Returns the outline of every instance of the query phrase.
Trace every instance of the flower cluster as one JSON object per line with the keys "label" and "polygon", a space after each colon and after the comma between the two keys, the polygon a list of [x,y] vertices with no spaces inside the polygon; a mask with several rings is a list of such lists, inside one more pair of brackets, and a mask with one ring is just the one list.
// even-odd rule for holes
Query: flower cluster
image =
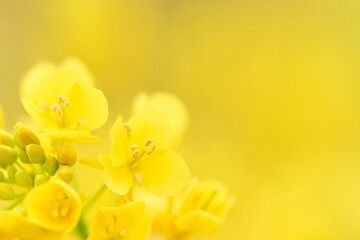
{"label": "flower cluster", "polygon": [[[81,159],[81,154],[74,146],[79,143],[96,144],[100,139],[90,133],[104,125],[108,117],[108,103],[102,91],[96,88],[94,79],[81,61],[71,58],[57,66],[51,63],[43,62],[36,65],[24,75],[20,91],[24,108],[37,125],[25,122],[16,124],[12,133],[5,130],[0,107],[0,195],[2,211],[0,209],[0,239],[10,240],[17,239],[35,240],[40,239],[66,239],[71,236],[75,239],[104,240],[130,240],[163,239],[180,240],[189,239],[198,234],[213,234],[219,229],[233,201],[226,188],[221,182],[192,180],[186,163],[177,151],[188,123],[187,109],[179,98],[169,93],[139,94],[133,104],[133,116],[126,122],[120,115],[110,129],[112,144],[108,149],[93,158]],[[91,195],[79,192],[73,182],[77,177],[73,168],[78,162],[101,172],[103,177],[103,184],[100,189]],[[98,206],[94,204],[107,189],[118,196],[115,205]],[[161,207],[154,208],[154,201],[162,201]],[[156,200],[145,197],[146,194],[159,196]],[[88,221],[88,213],[93,211],[92,220]]]}

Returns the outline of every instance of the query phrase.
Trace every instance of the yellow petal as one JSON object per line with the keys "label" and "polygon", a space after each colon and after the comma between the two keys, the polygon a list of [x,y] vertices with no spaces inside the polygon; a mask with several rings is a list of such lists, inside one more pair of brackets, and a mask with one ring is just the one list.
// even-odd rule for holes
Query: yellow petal
{"label": "yellow petal", "polygon": [[188,124],[188,112],[186,107],[182,100],[176,96],[176,95],[164,92],[157,92],[149,95],[145,93],[139,94],[135,99],[132,106],[134,114],[140,114],[140,113],[148,115],[158,120],[161,120],[166,122],[170,125],[173,130],[175,135],[175,139],[173,147],[177,146],[181,140],[183,134]]}
{"label": "yellow petal", "polygon": [[152,217],[150,216],[145,216],[134,226],[130,228],[129,229],[126,234],[127,239],[138,240],[144,240],[148,239],[149,233],[150,233],[150,229]]}
{"label": "yellow petal", "polygon": [[82,80],[81,76],[75,72],[71,70],[65,69],[60,69],[62,70],[57,70],[47,74],[41,82],[39,88],[36,93],[36,99],[32,99],[36,105],[37,104],[44,103],[51,107],[53,103],[58,103],[58,96],[61,95],[67,96],[70,90],[76,82],[81,82]]}
{"label": "yellow petal", "polygon": [[92,168],[100,170],[104,170],[104,166],[102,164],[99,159],[80,159],[79,162],[84,165]]}
{"label": "yellow petal", "polygon": [[66,59],[60,64],[61,69],[62,68],[70,69],[76,72],[80,75],[81,75],[83,80],[88,82],[92,85],[95,86],[95,80],[93,76],[84,63],[77,58],[73,57],[70,57]]}
{"label": "yellow petal", "polygon": [[58,231],[53,231],[45,228],[35,223],[24,217],[18,213],[13,211],[0,211],[0,239],[7,240],[19,239],[34,240],[42,239],[45,240],[58,240],[63,239],[63,233]]}
{"label": "yellow petal", "polygon": [[51,137],[55,139],[62,139],[66,140],[67,143],[93,143],[101,141],[98,137],[90,135],[90,133],[85,131],[69,130],[54,130],[53,128],[49,130],[45,130],[46,134]]}
{"label": "yellow petal", "polygon": [[44,78],[46,75],[50,73],[56,69],[56,67],[54,64],[47,62],[39,62],[27,71],[24,75],[21,81],[20,88],[20,96],[23,98],[36,99],[36,97],[40,83]]}
{"label": "yellow petal", "polygon": [[181,231],[187,232],[193,234],[210,234],[215,232],[218,230],[222,223],[222,219],[218,217],[201,210],[196,210],[184,216],[179,218],[175,222],[176,227]]}
{"label": "yellow petal", "polygon": [[25,205],[28,213],[29,219],[48,229],[63,231],[70,231],[76,226],[80,217],[81,209],[81,201],[77,193],[73,189],[63,182],[54,179],[35,188],[28,193],[25,200]]}
{"label": "yellow petal", "polygon": [[22,102],[26,111],[36,122],[44,131],[56,129],[57,127],[55,120],[52,119],[50,114],[43,108],[42,108],[35,104],[32,100],[28,99],[24,98],[26,99],[22,99]]}
{"label": "yellow petal", "polygon": [[126,205],[123,205],[119,207],[102,207],[99,209],[91,226],[90,233],[88,240],[110,239],[112,237],[123,230],[126,230],[138,224],[143,216],[145,211],[145,204],[142,202],[133,202]]}
{"label": "yellow petal", "polygon": [[128,133],[125,128],[121,117],[119,117],[113,125],[110,131],[110,134],[112,138],[112,158],[113,166],[117,167],[123,165],[127,160],[127,143]]}
{"label": "yellow petal", "polygon": [[112,166],[112,161],[111,157],[107,156],[100,156],[100,160],[104,166],[105,171],[104,172],[104,181],[108,188],[114,192],[120,195],[125,195],[133,185],[133,176],[127,166],[117,167]]}
{"label": "yellow petal", "polygon": [[174,139],[173,132],[171,128],[166,122],[157,120],[148,116],[141,114],[133,116],[129,121],[129,125],[131,130],[131,135],[129,141],[130,145],[136,144],[141,147],[148,139],[153,139],[156,144],[156,150],[163,149],[169,149],[173,143]]}
{"label": "yellow petal", "polygon": [[151,154],[143,160],[135,171],[141,175],[142,181],[143,186],[149,191],[154,194],[161,196],[173,196],[179,193],[186,185],[190,180],[190,174],[187,166],[185,162],[180,155],[173,151],[167,150],[161,150],[163,151],[158,151]]}
{"label": "yellow petal", "polygon": [[91,131],[100,127],[107,121],[108,115],[108,104],[106,99],[102,91],[95,88],[90,85],[90,83],[84,82],[76,82],[72,87],[67,95],[66,95],[70,102],[68,109],[66,111],[65,122],[65,126],[71,126],[75,127],[78,126],[79,121],[85,121],[85,126],[81,126],[80,130],[87,131]]}

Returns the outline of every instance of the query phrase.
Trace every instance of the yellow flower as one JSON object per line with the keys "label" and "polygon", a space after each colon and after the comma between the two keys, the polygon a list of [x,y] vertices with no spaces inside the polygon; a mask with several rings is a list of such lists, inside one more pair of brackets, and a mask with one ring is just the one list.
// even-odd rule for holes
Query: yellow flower
{"label": "yellow flower", "polygon": [[48,62],[40,62],[36,64],[27,71],[22,79],[20,86],[20,96],[23,98],[28,98],[33,99],[40,86],[41,82],[45,77],[47,75],[58,69],[69,69],[74,71],[80,75],[82,80],[88,82],[93,85],[95,85],[95,81],[94,78],[84,64],[78,58],[70,57],[72,58],[65,59],[62,63],[57,66],[55,64]]}
{"label": "yellow flower", "polygon": [[52,179],[52,180],[35,188],[28,193],[25,200],[25,204],[29,218],[30,219],[40,225],[48,229],[60,231],[70,231],[77,225],[81,212],[81,202],[79,196],[73,189],[63,182],[59,180]]}
{"label": "yellow flower", "polygon": [[62,69],[53,72],[45,76],[32,98],[23,98],[22,101],[25,108],[29,115],[34,119],[44,132],[53,138],[64,139],[68,141],[81,142],[88,142],[97,141],[98,138],[91,136],[89,132],[100,127],[106,122],[108,115],[108,108],[107,101],[103,94],[100,90],[94,88],[90,83],[83,81],[81,75],[71,70]]}
{"label": "yellow flower", "polygon": [[[194,187],[192,187],[180,207],[178,211],[173,217],[165,214],[160,214],[155,217],[153,226],[154,230],[163,234],[167,234],[176,239],[187,239],[192,236],[198,234],[211,234],[216,232],[220,228],[229,209],[233,205],[234,199],[230,197],[226,188],[222,183],[215,181],[204,181],[197,183],[193,183]],[[171,229],[164,229],[164,223],[171,221],[169,225]]]}
{"label": "yellow flower", "polygon": [[133,112],[135,114],[145,114],[154,118],[160,120],[167,122],[172,128],[174,132],[175,136],[174,142],[172,146],[174,148],[178,146],[181,141],[184,132],[188,124],[189,118],[187,109],[184,103],[175,95],[169,93],[163,92],[157,92],[150,95],[143,93],[139,94],[135,99],[132,106]]}
{"label": "yellow flower", "polygon": [[98,211],[93,222],[90,230],[90,234],[88,240],[129,240],[129,239],[136,240],[146,240],[149,233],[150,225],[150,218],[145,216],[145,204],[142,202],[133,202],[126,205],[123,205],[119,207],[101,207]]}
{"label": "yellow flower", "polygon": [[105,182],[111,190],[121,195],[126,194],[134,183],[134,179],[145,188],[152,193],[161,196],[171,196],[180,192],[189,181],[190,175],[186,164],[179,154],[169,149],[173,142],[173,135],[171,129],[167,123],[152,118],[145,115],[136,115],[130,119],[129,123],[123,123],[121,117],[116,121],[111,130],[113,145],[111,157],[103,156],[100,159],[103,164],[105,171]]}
{"label": "yellow flower", "polygon": [[0,239],[5,240],[23,239],[30,240],[36,240],[40,239],[45,240],[59,240],[63,238],[63,232],[50,230],[43,227],[37,224],[26,218],[19,213],[15,211],[0,211]]}

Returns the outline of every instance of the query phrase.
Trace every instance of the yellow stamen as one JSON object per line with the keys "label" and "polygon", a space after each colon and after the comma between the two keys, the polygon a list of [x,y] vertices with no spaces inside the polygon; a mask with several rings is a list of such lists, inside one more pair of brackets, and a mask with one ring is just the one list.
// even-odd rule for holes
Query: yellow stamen
{"label": "yellow stamen", "polygon": [[128,123],[126,122],[123,123],[123,124],[127,131],[128,138],[129,136],[130,138],[131,133],[131,129]]}
{"label": "yellow stamen", "polygon": [[147,147],[148,146],[152,143],[153,143],[154,139],[147,139],[143,146],[143,147]]}
{"label": "yellow stamen", "polygon": [[132,155],[133,158],[137,158],[137,157],[139,153],[139,151],[137,150],[135,150]]}
{"label": "yellow stamen", "polygon": [[138,146],[135,144],[131,146],[131,150],[134,151],[136,150]]}
{"label": "yellow stamen", "polygon": [[46,110],[46,111],[50,111],[50,107],[46,104],[44,103],[40,103],[39,106],[40,107]]}
{"label": "yellow stamen", "polygon": [[150,149],[147,153],[147,154],[151,154],[155,149],[156,148],[156,144],[154,142],[153,145],[152,149]]}
{"label": "yellow stamen", "polygon": [[135,173],[135,177],[139,185],[142,185],[142,178],[141,174],[137,173]]}

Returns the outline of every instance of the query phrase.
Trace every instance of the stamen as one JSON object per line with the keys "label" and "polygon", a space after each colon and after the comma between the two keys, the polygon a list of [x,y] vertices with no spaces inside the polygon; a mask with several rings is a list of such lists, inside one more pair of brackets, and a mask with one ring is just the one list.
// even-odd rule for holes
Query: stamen
{"label": "stamen", "polygon": [[56,218],[59,216],[59,210],[57,209],[53,209],[52,214],[53,217]]}
{"label": "stamen", "polygon": [[142,178],[141,174],[137,173],[135,173],[135,177],[139,185],[142,185]]}
{"label": "stamen", "polygon": [[130,138],[131,133],[131,129],[128,123],[126,122],[123,123],[123,124],[127,131],[128,138],[129,136]]}
{"label": "stamen", "polygon": [[39,106],[40,107],[44,109],[49,112],[50,111],[50,107],[46,104],[44,103],[40,103]]}
{"label": "stamen", "polygon": [[148,146],[152,143],[153,143],[154,139],[147,139],[143,146],[143,147],[147,147]]}
{"label": "stamen", "polygon": [[66,107],[70,104],[69,101],[64,95],[60,94],[59,96],[58,94],[59,104],[62,105],[62,104],[66,106],[64,107]]}
{"label": "stamen", "polygon": [[139,153],[139,151],[137,150],[135,150],[132,155],[132,156],[134,159],[137,158],[137,157]]}
{"label": "stamen", "polygon": [[155,149],[156,148],[156,144],[154,141],[152,149],[147,152],[147,154],[151,154]]}
{"label": "stamen", "polygon": [[137,149],[138,146],[135,144],[131,146],[131,150],[133,151]]}
{"label": "stamen", "polygon": [[77,124],[79,127],[79,125],[86,126],[86,121],[84,120],[79,120]]}
{"label": "stamen", "polygon": [[64,217],[68,215],[70,211],[70,209],[69,205],[66,205],[62,207],[60,211],[60,216]]}
{"label": "stamen", "polygon": [[63,112],[61,108],[59,107],[57,108],[56,109],[56,114],[59,116],[63,116]]}
{"label": "stamen", "polygon": [[55,110],[61,106],[57,103],[54,103],[52,106],[52,110],[56,112],[57,111]]}

